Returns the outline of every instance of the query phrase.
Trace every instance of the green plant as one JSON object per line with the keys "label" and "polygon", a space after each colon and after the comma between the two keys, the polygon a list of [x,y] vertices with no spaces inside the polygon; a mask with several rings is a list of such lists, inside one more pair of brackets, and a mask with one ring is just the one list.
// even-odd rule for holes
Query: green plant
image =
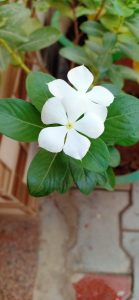
{"label": "green plant", "polygon": [[[40,72],[30,72],[24,62],[25,53],[29,52],[36,51],[48,46],[58,40],[62,46],[60,54],[70,61],[73,68],[76,64],[86,65],[95,77],[94,85],[100,84],[113,93],[115,99],[108,109],[108,114],[105,124],[105,130],[101,136],[90,141],[90,149],[82,159],[76,159],[65,154],[64,152],[54,153],[41,149],[34,158],[29,168],[28,175],[28,185],[31,194],[36,197],[47,195],[54,191],[65,192],[75,183],[82,193],[88,194],[97,186],[102,186],[109,190],[113,189],[116,183],[115,175],[112,169],[120,163],[120,156],[114,145],[120,145],[127,146],[139,141],[139,103],[138,99],[123,92],[124,80],[127,79],[139,81],[139,73],[134,69],[115,63],[119,58],[126,57],[139,62],[139,40],[138,36],[139,22],[139,6],[138,1],[104,0],[100,1],[96,0],[79,0],[81,1],[63,0],[59,1],[53,0],[34,0],[33,6],[30,10],[24,6],[17,19],[14,16],[22,5],[18,3],[8,4],[0,6],[1,27],[0,28],[1,55],[3,55],[5,65],[11,62],[20,66],[29,74],[27,78],[27,94],[32,102],[28,103],[20,99],[0,99],[0,132],[16,140],[27,142],[37,141],[40,133],[46,126],[42,123],[40,114],[44,105],[52,96],[51,90],[47,85],[55,79],[50,75]],[[30,17],[32,8],[36,12],[41,10],[46,12],[50,8],[55,8],[50,27],[45,27],[38,21],[37,17]],[[69,40],[60,29],[59,21],[62,15],[70,19],[73,25],[74,36],[73,40]],[[3,52],[4,47],[7,53]]]}

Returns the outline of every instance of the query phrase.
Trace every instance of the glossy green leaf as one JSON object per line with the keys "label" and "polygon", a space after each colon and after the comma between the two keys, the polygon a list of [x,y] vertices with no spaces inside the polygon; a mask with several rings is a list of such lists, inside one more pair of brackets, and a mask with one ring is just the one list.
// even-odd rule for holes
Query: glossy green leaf
{"label": "glossy green leaf", "polygon": [[109,109],[109,111],[107,119],[105,123],[105,130],[103,135],[102,136],[103,140],[108,142],[113,143],[121,144],[123,140],[131,138],[138,135],[139,137],[139,100],[136,98],[132,96],[126,94],[122,94],[117,97],[111,105]]}
{"label": "glossy green leaf", "polygon": [[82,162],[80,160],[70,159],[70,168],[71,172],[74,182],[82,193],[87,194],[91,193],[94,188],[95,188],[96,184],[96,177],[95,173],[84,168]]}
{"label": "glossy green leaf", "polygon": [[43,73],[41,72],[36,71],[29,73],[29,74],[27,78],[26,85],[27,93],[32,102],[32,103],[37,109],[37,110],[41,111],[43,106],[46,101],[47,100],[52,97],[51,93],[49,91],[48,86],[47,84],[51,81],[55,79],[55,78],[48,74]]}
{"label": "glossy green leaf", "polygon": [[60,32],[57,29],[50,26],[49,26],[38,29],[29,35],[29,41],[21,45],[18,49],[18,50],[23,51],[37,51],[44,48],[49,46],[53,44],[58,40],[60,36]]}
{"label": "glossy green leaf", "polygon": [[0,133],[1,133],[13,139],[20,141],[27,142],[31,142],[37,140],[40,131],[43,127],[43,125],[40,119],[40,115],[36,109],[34,108],[32,104],[19,99],[0,99]]}
{"label": "glossy green leaf", "polygon": [[120,96],[118,95],[122,92],[121,91],[116,85],[109,83],[103,83],[102,86],[103,86],[113,93],[113,94],[115,97]]}
{"label": "glossy green leaf", "polygon": [[73,181],[70,170],[69,166],[67,166],[67,167],[64,178],[63,179],[61,183],[58,188],[58,192],[63,193],[67,192],[72,186],[73,185]]}
{"label": "glossy green leaf", "polygon": [[55,191],[58,191],[65,192],[66,188],[64,183],[64,188],[63,185],[63,180],[64,182],[66,177],[69,169],[68,162],[67,158],[64,156],[62,152],[60,153],[52,153],[41,149],[36,155],[31,164],[28,171],[28,175],[27,178],[29,190],[31,195],[38,197],[45,196]]}
{"label": "glossy green leaf", "polygon": [[110,157],[108,149],[105,143],[101,139],[97,139],[92,141],[91,146],[88,152],[84,158],[82,159],[82,163],[83,167],[91,171],[96,172],[102,172],[108,168],[109,162]]}
{"label": "glossy green leaf", "polygon": [[109,165],[112,167],[117,167],[120,163],[120,153],[119,152],[116,148],[112,147],[107,148],[109,149],[110,157]]}
{"label": "glossy green leaf", "polygon": [[96,175],[97,177],[97,184],[103,188],[104,188],[111,191],[114,189],[116,182],[116,178],[112,168],[110,166],[105,173],[98,174]]}

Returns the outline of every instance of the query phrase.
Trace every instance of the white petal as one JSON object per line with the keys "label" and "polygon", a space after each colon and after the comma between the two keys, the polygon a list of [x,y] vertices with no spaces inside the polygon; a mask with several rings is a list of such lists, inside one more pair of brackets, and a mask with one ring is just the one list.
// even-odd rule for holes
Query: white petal
{"label": "white petal", "polygon": [[69,71],[67,76],[69,80],[77,90],[84,92],[86,92],[90,86],[93,81],[94,77],[92,73],[84,66],[83,65],[74,68]]}
{"label": "white petal", "polygon": [[108,111],[107,108],[107,107],[100,105],[90,101],[91,100],[87,101],[86,102],[86,112],[91,112],[95,114],[99,117],[100,117],[102,121],[105,121],[107,116]]}
{"label": "white petal", "polygon": [[67,82],[61,79],[57,79],[55,80],[54,80],[49,83],[48,82],[48,87],[50,91],[52,94],[53,95],[58,98],[61,99],[65,97],[68,97],[69,98],[73,96],[76,92]]}
{"label": "white petal", "polygon": [[72,97],[69,99],[70,98],[65,98],[62,100],[61,100],[65,109],[65,110],[67,114],[67,116],[69,120],[74,122],[75,121],[83,114],[85,113],[85,103],[84,99],[80,99],[82,98],[78,96],[78,92],[76,92],[76,95]]}
{"label": "white petal", "polygon": [[73,128],[71,131],[70,129],[67,135],[66,141],[63,149],[64,153],[76,159],[77,159],[81,160],[86,154],[88,151],[90,146],[90,142],[89,139],[88,139],[74,130]]}
{"label": "white petal", "polygon": [[92,113],[86,113],[83,118],[82,118],[78,121],[75,124],[75,129],[91,138],[97,138],[103,133],[104,129],[104,122],[96,115]]}
{"label": "white petal", "polygon": [[87,98],[92,101],[96,103],[100,104],[104,106],[108,106],[112,103],[114,99],[114,95],[107,89],[101,86],[95,86],[93,89],[86,94]]}
{"label": "white petal", "polygon": [[50,98],[44,105],[42,109],[41,115],[41,119],[43,123],[48,124],[60,124],[64,125],[67,124],[67,118],[65,110],[63,104],[62,105],[61,100],[54,97],[52,98]]}
{"label": "white petal", "polygon": [[67,131],[66,127],[62,126],[58,126],[56,127],[50,127],[42,129],[39,135],[38,142],[39,142],[39,146],[44,149],[49,151],[52,152],[56,153],[62,151],[64,144],[64,142]]}

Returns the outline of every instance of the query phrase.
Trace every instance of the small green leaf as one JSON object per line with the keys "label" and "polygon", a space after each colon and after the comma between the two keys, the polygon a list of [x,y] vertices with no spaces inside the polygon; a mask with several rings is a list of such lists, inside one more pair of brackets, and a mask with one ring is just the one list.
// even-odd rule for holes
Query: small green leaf
{"label": "small green leaf", "polygon": [[119,65],[115,65],[113,64],[109,70],[108,75],[109,73],[109,79],[110,77],[113,82],[117,81],[116,80],[117,77],[119,81],[119,75],[120,73],[120,77],[123,81],[124,83],[124,79],[128,79],[130,80],[137,81],[138,83],[139,79],[139,73],[131,68],[130,68],[126,66]]}
{"label": "small green leaf", "polygon": [[40,119],[40,115],[36,109],[34,108],[32,104],[19,99],[0,99],[0,133],[1,133],[11,138],[19,141],[28,142],[34,141],[38,139],[39,132],[40,132],[43,127],[43,125]]}
{"label": "small green leaf", "polygon": [[136,14],[131,18],[128,18],[126,22],[125,23],[131,32],[134,34],[138,41],[139,41],[139,15],[138,13]]}
{"label": "small green leaf", "polygon": [[16,30],[12,28],[13,29],[7,28],[8,29],[4,28],[6,29],[1,28],[3,29],[0,28],[0,38],[1,38],[13,44],[16,43],[24,43],[28,41],[28,38],[27,37],[22,35],[18,32],[14,31]]}
{"label": "small green leaf", "polygon": [[71,159],[70,157],[70,168],[71,172],[74,182],[82,193],[87,194],[91,193],[94,188],[95,188],[96,184],[96,177],[95,173],[84,168],[82,162],[79,160]]}
{"label": "small green leaf", "polygon": [[61,191],[65,193],[66,187],[62,188],[63,182],[64,181],[68,171],[69,166],[68,165],[68,161],[61,151],[61,153],[52,153],[41,149],[36,155],[31,164],[28,171],[28,175],[27,178],[29,190],[31,195],[38,197],[45,196],[55,191],[63,190]]}
{"label": "small green leaf", "polygon": [[93,172],[102,172],[108,168],[109,162],[110,157],[108,149],[106,145],[101,139],[96,139],[98,140],[93,140],[90,148],[88,152],[84,158],[82,159],[82,163],[83,167]]}
{"label": "small green leaf", "polygon": [[104,31],[103,26],[99,23],[95,21],[87,21],[83,23],[82,22],[81,29],[82,31],[89,35],[100,37],[103,37]]}
{"label": "small green leaf", "polygon": [[118,36],[118,41],[119,41],[117,45],[122,52],[123,53],[128,57],[134,60],[139,61],[139,45],[134,38],[131,37],[133,36],[127,35],[122,34]]}
{"label": "small green leaf", "polygon": [[51,81],[55,79],[55,78],[48,74],[47,74],[40,72],[35,71],[30,73],[29,74],[27,78],[26,85],[27,92],[30,99],[31,99],[32,103],[37,109],[39,111],[41,111],[43,106],[46,101],[47,100],[52,97],[51,93],[49,91],[48,86],[47,84]]}
{"label": "small green leaf", "polygon": [[117,167],[120,163],[120,153],[119,152],[116,148],[112,147],[107,148],[109,149],[110,157],[109,165],[112,167]]}
{"label": "small green leaf", "polygon": [[29,39],[28,42],[25,43],[18,47],[18,50],[23,51],[37,51],[44,48],[49,46],[53,44],[58,40],[60,36],[60,32],[57,29],[50,26],[48,26],[39,29],[33,32],[29,35]]}
{"label": "small green leaf", "polygon": [[67,47],[63,48],[60,50],[60,54],[67,59],[74,62],[78,64],[83,64],[87,66],[89,66],[91,64],[90,60],[83,47],[78,46],[74,46],[72,47]]}

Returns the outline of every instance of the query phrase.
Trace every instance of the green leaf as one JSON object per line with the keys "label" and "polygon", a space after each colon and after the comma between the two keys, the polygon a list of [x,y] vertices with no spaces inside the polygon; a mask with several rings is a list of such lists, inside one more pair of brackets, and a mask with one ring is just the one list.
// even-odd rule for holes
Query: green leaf
{"label": "green leaf", "polygon": [[138,40],[139,42],[139,15],[138,13],[136,14],[131,18],[127,19],[127,21],[125,23],[129,29],[135,36]]}
{"label": "green leaf", "polygon": [[63,193],[67,192],[71,187],[73,185],[73,181],[70,170],[69,166],[67,166],[67,170],[66,171],[65,176],[62,181],[58,188],[58,192]]}
{"label": "green leaf", "polygon": [[[113,81],[115,81],[115,78],[119,76],[120,73],[120,77],[123,79],[127,79],[135,81],[137,81],[138,83],[139,79],[139,73],[131,68],[125,66],[119,65],[115,65],[113,64],[110,69],[109,72],[109,76],[112,80],[112,74],[113,76]],[[115,77],[114,75],[115,73]]]}
{"label": "green leaf", "polygon": [[97,174],[97,184],[103,188],[107,189],[108,190],[113,191],[114,188],[116,183],[116,178],[112,168],[110,167],[109,167],[106,172],[101,174]]}
{"label": "green leaf", "polygon": [[116,148],[112,147],[107,148],[109,149],[110,157],[109,165],[112,167],[117,167],[120,163],[120,153],[119,152]]}
{"label": "green leaf", "polygon": [[29,74],[26,81],[26,85],[27,93],[32,102],[32,103],[37,109],[37,110],[41,111],[43,106],[46,101],[47,100],[52,97],[51,93],[49,91],[47,83],[55,79],[55,78],[48,74],[47,74],[40,72],[37,71],[29,73]]}
{"label": "green leaf", "polygon": [[110,30],[108,31],[116,32],[118,31],[121,25],[121,18],[118,17],[118,16],[106,13],[103,17],[101,17],[100,21],[106,29]]}
{"label": "green leaf", "polygon": [[104,31],[103,26],[99,23],[95,21],[87,21],[83,23],[82,23],[81,27],[80,27],[82,31],[89,35],[100,37],[103,37]]}
{"label": "green leaf", "polygon": [[24,15],[24,11],[25,11],[27,15],[26,14],[26,18],[28,14],[29,14],[30,10],[26,8],[23,4],[19,3],[9,3],[11,4],[7,4],[0,6],[0,17],[7,17],[16,16],[17,19],[19,15],[19,14]]}
{"label": "green leaf", "polygon": [[35,31],[29,35],[29,41],[21,45],[18,49],[18,50],[23,51],[37,51],[44,48],[49,46],[53,44],[58,40],[60,36],[60,32],[57,29],[50,26],[46,26],[48,27],[41,28]]}
{"label": "green leaf", "polygon": [[74,182],[82,193],[87,194],[91,193],[94,188],[95,188],[96,184],[96,177],[95,173],[84,168],[82,162],[79,160],[71,159],[70,157],[70,168],[71,172]]}
{"label": "green leaf", "polygon": [[38,139],[38,136],[40,131],[43,127],[43,125],[40,119],[40,115],[36,109],[34,108],[32,104],[19,99],[0,99],[0,133],[1,133],[11,138],[19,141],[28,142],[34,141]]}
{"label": "green leaf", "polygon": [[109,83],[105,83],[105,82],[101,85],[103,86],[113,93],[113,94],[115,97],[120,96],[118,95],[122,92],[121,91],[116,85]]}
{"label": "green leaf", "polygon": [[108,143],[114,143],[121,144],[123,140],[128,139],[134,137],[138,135],[139,137],[139,100],[131,95],[123,94],[117,97],[111,105],[109,109],[109,111],[107,119],[105,123],[105,129],[104,133],[101,137],[102,139]]}
{"label": "green leaf", "polygon": [[120,0],[114,0],[114,1],[112,0],[109,7],[108,6],[108,11],[113,15],[115,15],[123,17],[127,17],[131,16],[134,12],[134,10],[129,8],[127,4],[123,2],[127,2],[126,1]]}
{"label": "green leaf", "polygon": [[118,41],[119,41],[117,45],[118,47],[119,45],[119,47],[122,52],[123,53],[128,57],[134,60],[139,61],[139,45],[134,38],[133,39],[130,35],[126,35],[122,34],[118,36]]}
{"label": "green leaf", "polygon": [[84,48],[79,46],[74,46],[72,47],[67,47],[63,48],[60,50],[60,54],[67,59],[74,62],[78,64],[83,64],[87,66],[89,66],[91,64],[90,60],[88,56],[85,52]]}
{"label": "green leaf", "polygon": [[108,168],[109,162],[110,157],[108,149],[106,145],[101,139],[96,139],[98,140],[93,140],[90,148],[88,152],[84,158],[82,159],[82,163],[83,167],[91,171],[96,172],[102,172]]}
{"label": "green leaf", "polygon": [[60,189],[63,193],[67,188],[61,186],[65,180],[65,178],[67,175],[68,170],[69,166],[68,165],[68,161],[61,151],[61,153],[52,153],[41,149],[36,155],[31,164],[28,171],[28,174],[27,178],[29,190],[30,194],[36,197],[46,196],[47,195],[55,191],[59,191]]}
{"label": "green leaf", "polygon": [[28,38],[26,36],[22,35],[18,32],[14,31],[16,30],[14,29],[7,28],[3,29],[0,28],[0,38],[2,38],[7,41],[13,44],[16,43],[24,43],[28,41]]}

